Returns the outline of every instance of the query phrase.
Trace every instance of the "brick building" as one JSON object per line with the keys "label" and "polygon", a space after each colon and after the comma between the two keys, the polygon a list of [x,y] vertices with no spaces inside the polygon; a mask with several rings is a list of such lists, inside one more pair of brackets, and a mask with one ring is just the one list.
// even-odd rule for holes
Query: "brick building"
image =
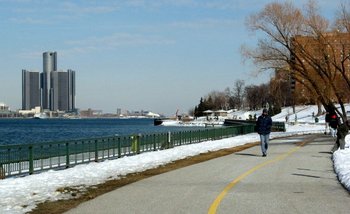
{"label": "brick building", "polygon": [[[292,62],[294,62],[291,69],[292,81],[296,80],[294,93],[296,104],[302,104],[315,103],[318,97],[316,93],[308,89],[308,87],[317,87],[320,93],[327,94],[333,102],[337,102],[336,93],[343,98],[343,102],[349,102],[350,96],[349,97],[350,92],[345,80],[350,78],[350,33],[326,33],[319,37],[303,36],[297,36],[292,39],[292,47],[294,47],[293,55],[291,57]],[[336,90],[332,89],[331,85],[335,86]],[[301,75],[299,74],[305,71],[305,75]]]}

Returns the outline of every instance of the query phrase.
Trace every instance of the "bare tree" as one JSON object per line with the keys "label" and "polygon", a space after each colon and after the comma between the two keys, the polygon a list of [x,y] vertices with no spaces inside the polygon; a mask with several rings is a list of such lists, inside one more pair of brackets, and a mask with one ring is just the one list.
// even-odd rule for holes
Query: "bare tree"
{"label": "bare tree", "polygon": [[245,84],[244,80],[236,80],[234,83],[233,91],[232,95],[234,103],[234,107],[238,109],[242,109],[244,106],[243,107],[244,101]]}
{"label": "bare tree", "polygon": [[212,110],[214,110],[225,109],[227,105],[227,98],[225,92],[213,91],[207,95],[208,99],[210,96],[213,108]]}
{"label": "bare tree", "polygon": [[291,104],[290,93],[291,93],[289,85],[289,71],[287,70],[280,70],[276,71],[275,77],[270,80],[269,85],[269,94],[272,99],[272,104],[276,106],[282,107],[283,106],[289,105]]}
{"label": "bare tree", "polygon": [[248,107],[249,107],[250,110],[256,110],[261,107],[261,102],[262,104],[261,97],[259,87],[259,86],[254,85],[250,85],[245,88],[246,100],[245,98]]}
{"label": "bare tree", "polygon": [[[291,72],[290,75],[309,92],[310,96],[314,96],[329,111],[337,111],[334,102],[341,104],[341,111],[337,112],[346,120],[346,112],[344,106],[345,95],[349,93],[350,86],[348,81],[349,69],[346,65],[349,65],[350,41],[349,34],[345,34],[338,31],[331,31],[332,27],[330,26],[329,21],[320,14],[314,1],[309,1],[302,10],[296,7],[291,2],[281,3],[273,3],[267,4],[263,10],[256,14],[251,15],[247,20],[247,26],[254,31],[263,32],[265,37],[259,39],[257,47],[254,49],[242,48],[243,55],[257,64],[262,71],[273,69],[282,69],[289,66]],[[337,25],[343,26],[343,29],[349,29],[345,21],[349,20],[349,12],[343,7],[343,16],[338,18]],[[345,89],[340,89],[340,85],[348,84]]]}
{"label": "bare tree", "polygon": [[271,96],[269,92],[269,84],[263,84],[259,85],[250,85],[245,88],[245,100],[250,110],[256,110],[261,108],[266,107],[266,103],[267,103],[271,100]]}
{"label": "bare tree", "polygon": [[227,87],[227,89],[226,87],[224,91],[225,97],[225,108],[223,109],[227,110],[231,109],[233,105],[232,93],[229,87]]}

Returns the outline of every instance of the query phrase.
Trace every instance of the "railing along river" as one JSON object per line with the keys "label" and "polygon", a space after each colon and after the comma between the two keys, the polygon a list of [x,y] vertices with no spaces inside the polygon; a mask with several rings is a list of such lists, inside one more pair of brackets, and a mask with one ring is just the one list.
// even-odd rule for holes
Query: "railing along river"
{"label": "railing along river", "polygon": [[59,169],[68,168],[80,164],[92,162],[97,162],[109,159],[114,159],[146,152],[170,148],[187,144],[199,143],[205,141],[221,139],[254,132],[254,124],[244,124],[228,127],[205,129],[194,131],[186,131],[150,134],[125,136],[115,136],[91,139],[72,140],[61,142],[50,142],[30,144],[10,145],[0,145],[0,178],[25,175],[36,173],[51,169]]}

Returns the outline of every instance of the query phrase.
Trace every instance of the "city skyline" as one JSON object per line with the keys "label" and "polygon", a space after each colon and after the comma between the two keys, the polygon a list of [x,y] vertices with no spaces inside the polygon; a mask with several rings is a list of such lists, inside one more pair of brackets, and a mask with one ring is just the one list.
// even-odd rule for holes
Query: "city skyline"
{"label": "city skyline", "polygon": [[[178,108],[181,113],[186,113],[198,103],[201,97],[214,90],[222,91],[227,87],[232,88],[236,79],[244,80],[246,85],[263,83],[269,81],[270,73],[255,76],[256,68],[248,62],[243,65],[240,50],[241,45],[256,43],[256,35],[251,35],[244,25],[246,17],[259,11],[270,1],[264,0],[245,1],[241,0],[218,0],[214,1],[204,0],[156,0],[152,1],[134,0],[97,2],[93,1],[18,1],[0,0],[0,27],[7,30],[2,31],[2,41],[0,45],[0,100],[15,109],[21,108],[21,84],[19,72],[24,68],[31,71],[41,71],[42,63],[39,59],[44,51],[52,50],[58,51],[60,58],[60,68],[66,71],[68,67],[78,71],[80,76],[76,79],[77,91],[76,107],[82,109],[100,109],[106,112],[116,112],[117,108],[134,110],[145,109],[162,114],[173,115]],[[319,0],[319,7],[327,16],[333,17],[341,1],[332,2]],[[293,1],[299,8],[307,1]]]}
{"label": "city skyline", "polygon": [[43,64],[43,68],[41,73],[34,71],[29,71],[25,69],[22,69],[22,110],[30,110],[39,107],[43,110],[58,111],[72,112],[76,111],[75,102],[75,71],[69,69],[66,71],[59,70],[57,66],[57,52],[45,52],[42,54]]}

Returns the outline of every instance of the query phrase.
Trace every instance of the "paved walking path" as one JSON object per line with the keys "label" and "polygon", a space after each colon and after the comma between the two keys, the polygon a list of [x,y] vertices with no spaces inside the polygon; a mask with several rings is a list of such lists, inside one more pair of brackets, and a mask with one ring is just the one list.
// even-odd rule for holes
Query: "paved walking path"
{"label": "paved walking path", "polygon": [[84,203],[66,213],[73,214],[135,213],[170,214],[189,213],[193,214],[214,213],[266,213],[270,214],[291,213],[349,213],[350,207],[350,195],[339,183],[333,170],[330,151],[333,145],[334,139],[323,135],[308,135],[271,140],[267,157],[261,157],[260,147],[258,146],[233,154],[183,168],[149,178],[123,187]]}

